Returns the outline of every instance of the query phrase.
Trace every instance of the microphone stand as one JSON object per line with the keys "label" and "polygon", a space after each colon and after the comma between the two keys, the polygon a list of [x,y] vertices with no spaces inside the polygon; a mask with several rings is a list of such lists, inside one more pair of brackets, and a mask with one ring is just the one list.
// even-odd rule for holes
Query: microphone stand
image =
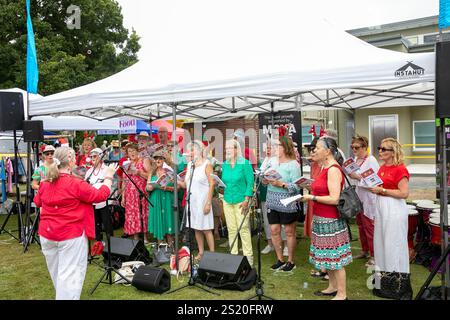
{"label": "microphone stand", "polygon": [[170,294],[183,289],[187,287],[194,286],[201,289],[205,291],[216,295],[220,295],[220,294],[209,290],[197,283],[194,277],[193,272],[193,261],[192,242],[191,235],[192,231],[191,222],[191,212],[190,208],[191,208],[190,202],[191,196],[191,187],[194,173],[195,169],[195,163],[194,159],[191,163],[192,172],[190,173],[189,180],[189,186],[186,199],[187,206],[188,228],[188,239],[190,255],[190,277],[187,284],[166,293],[166,294]]}
{"label": "microphone stand", "polygon": [[[106,154],[108,149],[106,149],[102,152],[102,157],[101,155],[100,159],[95,166],[92,167],[92,171],[91,172],[87,178],[85,178],[85,182],[86,181],[90,184],[91,184],[90,180],[94,172],[97,168],[103,161],[104,158]],[[91,241],[89,241],[89,255],[88,260],[90,264],[92,260],[93,262],[94,257],[91,256],[90,251],[90,247]],[[94,212],[95,210],[95,205],[94,207]],[[95,289],[92,291],[93,292]]]}
{"label": "microphone stand", "polygon": [[153,207],[153,205],[150,200],[146,197],[144,192],[140,189],[124,168],[120,165],[119,166],[119,167],[128,179],[134,186],[135,187],[139,194],[139,211],[140,217],[141,231],[142,233],[146,231],[143,230],[143,224],[142,205],[142,200],[144,197],[151,207]]}
{"label": "microphone stand", "polygon": [[[126,278],[118,271],[113,267],[112,268],[111,257],[112,253],[111,252],[110,237],[108,232],[106,232],[107,239],[108,257],[108,265],[104,267],[106,268],[103,274],[94,287],[90,292],[90,295],[92,295],[100,283],[106,283],[102,281],[106,276],[109,281],[107,284],[109,283],[110,285],[116,282],[115,280],[113,283],[111,271],[119,275],[122,279],[126,281],[127,285],[132,283]],[[128,178],[132,182],[136,189],[139,193],[139,201],[140,205],[139,206],[140,210],[141,232],[143,229],[142,206],[142,197],[146,199],[149,204],[153,207],[153,205],[151,202],[139,188],[126,171],[123,167],[119,165],[119,167],[122,171]]]}
{"label": "microphone stand", "polygon": [[[264,294],[263,285],[264,283],[261,278],[261,264],[262,266],[261,259],[261,240],[263,220],[261,208],[256,209],[257,227],[257,257],[258,262],[257,275],[257,279],[255,291],[256,294],[246,300],[261,300],[265,298],[269,300],[274,300],[274,299]],[[259,188],[261,184],[261,174],[256,174],[257,182],[258,180],[256,190],[251,199],[252,203],[256,203],[256,194],[259,193]],[[249,205],[250,208],[250,202]]]}

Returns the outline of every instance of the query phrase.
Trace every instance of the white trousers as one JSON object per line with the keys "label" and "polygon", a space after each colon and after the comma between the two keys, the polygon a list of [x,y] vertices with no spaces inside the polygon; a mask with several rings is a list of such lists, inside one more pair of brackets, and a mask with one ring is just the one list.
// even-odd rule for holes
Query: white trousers
{"label": "white trousers", "polygon": [[380,271],[410,273],[409,256],[409,252],[407,239],[408,229],[408,209],[405,200],[401,199],[396,199],[391,197],[377,196],[374,232],[374,256],[376,268]]}
{"label": "white trousers", "polygon": [[[267,240],[270,240],[271,238],[271,231],[270,226],[267,215],[268,211],[266,202],[264,201],[265,202],[261,202],[261,207],[263,215],[264,225],[265,235]],[[286,241],[287,238],[286,237],[285,228],[283,224],[281,227],[281,237],[283,241]]]}
{"label": "white trousers", "polygon": [[53,241],[49,240],[44,237],[40,237],[42,249],[47,265],[56,293],[56,300],[79,300],[81,293],[86,273],[87,265],[88,245],[88,241],[84,233],[81,237],[63,241]]}

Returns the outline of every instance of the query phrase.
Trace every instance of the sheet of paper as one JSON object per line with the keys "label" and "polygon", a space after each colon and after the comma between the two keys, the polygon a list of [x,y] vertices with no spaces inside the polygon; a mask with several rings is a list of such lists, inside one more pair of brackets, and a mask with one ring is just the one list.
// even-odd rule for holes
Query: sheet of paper
{"label": "sheet of paper", "polygon": [[270,181],[275,180],[280,180],[282,177],[277,171],[273,169],[268,169],[264,174],[264,178]]}
{"label": "sheet of paper", "polygon": [[183,171],[177,175],[177,179],[183,181],[184,181],[187,173],[186,169],[185,171]]}
{"label": "sheet of paper", "polygon": [[226,187],[225,183],[217,176],[217,175],[211,174],[211,177],[217,182],[219,187],[227,188]]}
{"label": "sheet of paper", "polygon": [[313,182],[314,180],[307,178],[303,176],[301,177],[295,181],[293,182],[296,184],[301,188],[304,188],[310,186]]}
{"label": "sheet of paper", "polygon": [[359,170],[360,168],[358,164],[351,158],[348,158],[342,165],[342,167],[348,175]]}
{"label": "sheet of paper", "polygon": [[287,207],[290,203],[300,200],[303,196],[304,195],[299,194],[297,195],[283,199],[280,200],[280,201],[283,205]]}
{"label": "sheet of paper", "polygon": [[380,177],[376,174],[372,168],[369,168],[369,169],[361,173],[361,176],[363,179],[368,188],[369,188],[381,185],[383,184],[383,182]]}

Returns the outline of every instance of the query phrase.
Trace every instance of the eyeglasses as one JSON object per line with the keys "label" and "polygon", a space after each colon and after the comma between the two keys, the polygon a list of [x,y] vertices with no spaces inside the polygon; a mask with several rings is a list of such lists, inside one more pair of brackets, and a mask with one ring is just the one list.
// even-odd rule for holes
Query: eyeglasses
{"label": "eyeglasses", "polygon": [[154,160],[164,160],[164,158],[159,156],[155,157],[154,156]]}
{"label": "eyeglasses", "polygon": [[378,151],[384,152],[389,151],[393,152],[395,150],[391,149],[390,149],[382,147],[378,147],[378,149],[377,147]]}
{"label": "eyeglasses", "polygon": [[43,154],[47,156],[50,155],[54,155],[54,152],[44,152]]}
{"label": "eyeglasses", "polygon": [[93,159],[98,158],[98,155],[91,155],[92,160]]}
{"label": "eyeglasses", "polygon": [[362,146],[352,145],[351,148],[355,150],[359,150],[361,147]]}

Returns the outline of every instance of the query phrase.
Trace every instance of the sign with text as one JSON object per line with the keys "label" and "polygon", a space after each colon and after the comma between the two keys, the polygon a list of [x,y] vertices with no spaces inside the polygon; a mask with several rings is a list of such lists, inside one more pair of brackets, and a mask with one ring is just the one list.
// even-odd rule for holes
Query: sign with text
{"label": "sign with text", "polygon": [[291,136],[293,141],[297,144],[297,148],[299,153],[301,154],[301,148],[302,144],[301,139],[300,113],[296,111],[290,112],[278,112],[273,115],[273,117],[271,113],[267,113],[259,114],[260,144],[261,156],[264,157],[265,153],[264,151],[266,143],[273,133],[273,137],[278,136],[278,134],[276,131],[279,126],[283,125],[287,127],[287,134]]}
{"label": "sign with text", "polygon": [[132,134],[136,133],[137,120],[135,119],[121,119],[119,122],[119,123],[120,132],[123,134]]}

